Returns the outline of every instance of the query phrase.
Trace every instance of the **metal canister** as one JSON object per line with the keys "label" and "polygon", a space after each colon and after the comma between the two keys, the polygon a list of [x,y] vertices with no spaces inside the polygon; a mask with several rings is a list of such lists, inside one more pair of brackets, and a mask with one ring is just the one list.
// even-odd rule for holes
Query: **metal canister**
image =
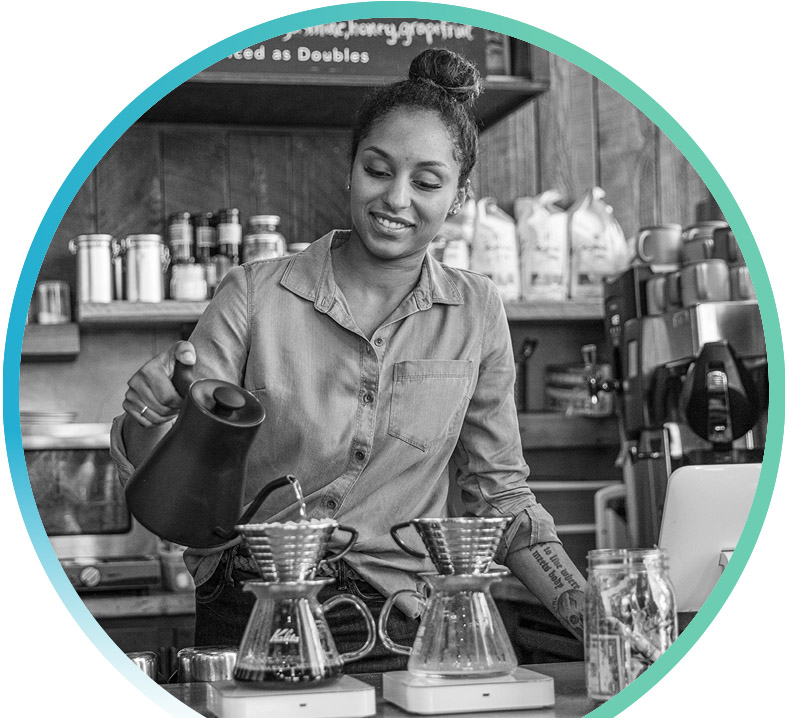
{"label": "metal canister", "polygon": [[593,700],[606,701],[622,690],[658,659],[677,638],[678,628],[674,591],[668,575],[667,555],[664,549],[598,549],[588,552],[588,589],[586,594],[584,630],[587,694]]}
{"label": "metal canister", "polygon": [[234,646],[212,646],[208,647],[190,647],[179,650],[177,655],[178,667],[178,683],[203,682],[211,682],[229,680],[233,679],[233,671],[235,667],[238,649]]}
{"label": "metal canister", "polygon": [[165,273],[169,264],[169,253],[160,234],[136,234],[127,236],[122,242],[122,250],[124,254],[126,294],[126,299],[130,301],[155,303],[160,302],[164,299],[164,281]]}
{"label": "metal canister", "polygon": [[152,680],[156,681],[158,676],[158,661],[156,653],[151,651],[128,652],[125,655]]}
{"label": "metal canister", "polygon": [[72,254],[76,255],[77,263],[77,286],[78,300],[82,302],[109,303],[113,298],[113,261],[117,246],[112,236],[108,234],[85,234],[77,237],[69,242],[69,247]]}

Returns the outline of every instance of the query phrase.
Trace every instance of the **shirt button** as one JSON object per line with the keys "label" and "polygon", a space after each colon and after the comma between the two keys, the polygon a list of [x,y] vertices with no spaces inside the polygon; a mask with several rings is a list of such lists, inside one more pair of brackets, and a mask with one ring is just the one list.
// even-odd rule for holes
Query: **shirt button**
{"label": "shirt button", "polygon": [[355,459],[359,461],[363,461],[365,457],[365,453],[362,451],[356,451],[355,454]]}
{"label": "shirt button", "polygon": [[380,346],[383,344],[383,339],[379,337],[378,337],[374,339],[374,344],[379,347]]}
{"label": "shirt button", "polygon": [[365,404],[369,404],[373,402],[374,400],[374,395],[371,393],[366,393],[363,397],[363,401]]}
{"label": "shirt button", "polygon": [[328,509],[332,510],[336,509],[337,505],[336,501],[332,499],[329,499],[326,503],[326,505]]}

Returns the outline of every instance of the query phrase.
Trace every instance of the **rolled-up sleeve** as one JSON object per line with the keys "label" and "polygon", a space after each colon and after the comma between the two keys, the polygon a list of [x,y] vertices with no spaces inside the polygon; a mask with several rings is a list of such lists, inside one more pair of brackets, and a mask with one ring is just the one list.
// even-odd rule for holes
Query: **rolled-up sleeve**
{"label": "rolled-up sleeve", "polygon": [[453,456],[454,473],[464,508],[469,514],[479,516],[509,516],[512,520],[504,535],[496,559],[501,562],[508,553],[542,543],[559,541],[551,514],[540,505],[527,483],[529,469],[523,456],[514,392],[515,366],[510,334],[503,304],[496,290],[491,285],[484,316],[485,324],[478,377],[469,402],[459,440]]}
{"label": "rolled-up sleeve", "polygon": [[130,462],[127,456],[126,449],[122,434],[123,425],[127,416],[125,413],[114,418],[111,426],[110,439],[110,455],[116,466],[119,480],[124,487],[135,470],[136,467]]}

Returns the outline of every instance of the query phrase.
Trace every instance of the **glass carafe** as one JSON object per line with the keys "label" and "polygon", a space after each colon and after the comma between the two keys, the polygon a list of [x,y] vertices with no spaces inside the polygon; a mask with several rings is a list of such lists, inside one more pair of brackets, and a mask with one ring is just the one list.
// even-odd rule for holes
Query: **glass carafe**
{"label": "glass carafe", "polygon": [[[508,571],[504,569],[480,574],[460,575],[420,574],[430,588],[429,598],[409,589],[399,591],[388,598],[379,617],[378,629],[381,640],[388,649],[400,654],[410,655],[407,669],[412,674],[430,678],[483,678],[506,675],[514,671],[517,665],[516,657],[499,612],[490,593],[491,585],[507,575]],[[410,593],[424,605],[420,625],[412,648],[391,641],[386,628],[389,614],[397,596]]]}
{"label": "glass carafe", "polygon": [[[321,605],[316,598],[322,588],[334,580],[325,578],[305,581],[275,582],[252,580],[244,583],[244,589],[253,593],[257,599],[246,627],[239,649],[233,676],[236,680],[253,683],[258,687],[275,689],[290,688],[306,688],[319,683],[323,685],[342,677],[344,663],[362,658],[371,651],[375,641],[375,624],[369,610],[357,597],[348,595],[334,595]],[[352,603],[364,617],[368,633],[367,641],[358,650],[342,654],[338,652],[323,614],[341,603]]]}

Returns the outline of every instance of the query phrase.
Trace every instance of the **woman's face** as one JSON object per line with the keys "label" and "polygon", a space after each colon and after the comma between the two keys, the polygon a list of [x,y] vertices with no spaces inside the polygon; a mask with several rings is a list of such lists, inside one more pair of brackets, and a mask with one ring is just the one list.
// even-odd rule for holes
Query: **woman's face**
{"label": "woman's face", "polygon": [[439,231],[451,208],[465,199],[465,188],[458,188],[460,165],[454,157],[453,141],[438,114],[428,111],[399,109],[390,113],[377,122],[367,136],[360,142],[351,170],[351,212],[354,234],[371,254],[382,259],[398,259],[422,253]]}

